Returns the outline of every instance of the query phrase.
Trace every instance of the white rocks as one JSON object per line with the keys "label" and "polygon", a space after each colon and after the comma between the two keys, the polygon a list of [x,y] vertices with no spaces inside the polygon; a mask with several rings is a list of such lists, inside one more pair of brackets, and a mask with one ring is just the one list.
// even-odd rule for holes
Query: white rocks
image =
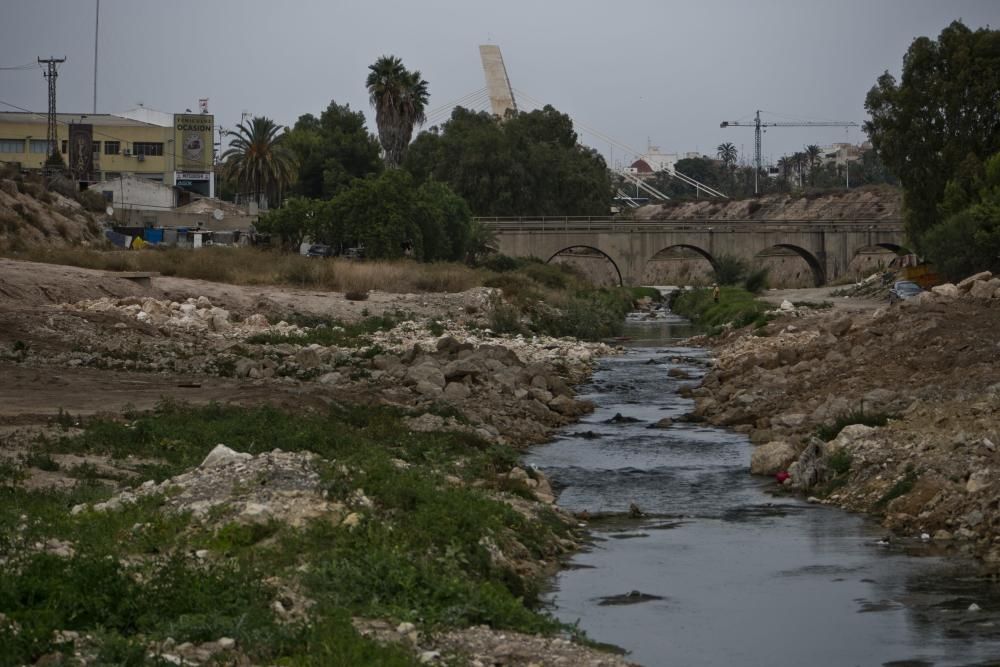
{"label": "white rocks", "polygon": [[966,491],[971,494],[976,493],[990,486],[991,482],[991,477],[989,469],[977,471],[971,474],[966,484]]}
{"label": "white rocks", "polygon": [[992,299],[997,290],[1000,289],[1000,279],[994,278],[989,280],[978,280],[973,282],[969,290],[969,294],[972,298],[985,300]]}
{"label": "white rocks", "polygon": [[772,441],[755,447],[751,455],[751,474],[770,475],[785,470],[795,460],[796,452],[792,445],[783,441]]}
{"label": "white rocks", "polygon": [[974,283],[982,281],[982,282],[989,281],[993,276],[990,271],[983,271],[969,276],[958,283],[956,287],[960,290],[968,292],[973,287]]}
{"label": "white rocks", "polygon": [[780,310],[786,312],[794,311],[795,309],[794,304],[787,300],[783,300],[779,307]]}
{"label": "white rocks", "polygon": [[947,283],[931,287],[932,292],[939,295],[950,298],[958,297],[961,293],[958,287],[952,283]]}
{"label": "white rocks", "polygon": [[224,465],[228,465],[235,462],[248,460],[252,458],[251,454],[243,452],[238,452],[220,443],[215,446],[202,462],[201,467],[205,468]]}

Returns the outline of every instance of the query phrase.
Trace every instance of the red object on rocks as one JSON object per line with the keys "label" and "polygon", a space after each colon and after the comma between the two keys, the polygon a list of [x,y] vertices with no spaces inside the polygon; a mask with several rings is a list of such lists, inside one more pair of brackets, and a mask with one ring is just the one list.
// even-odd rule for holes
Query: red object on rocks
{"label": "red object on rocks", "polygon": [[790,478],[790,474],[786,471],[781,471],[777,473],[776,472],[775,477],[777,483],[782,484]]}

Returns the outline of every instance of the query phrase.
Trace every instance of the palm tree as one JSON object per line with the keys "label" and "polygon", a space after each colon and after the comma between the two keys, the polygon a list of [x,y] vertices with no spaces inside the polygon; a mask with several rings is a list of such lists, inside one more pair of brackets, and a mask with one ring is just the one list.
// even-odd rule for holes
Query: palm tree
{"label": "palm tree", "polygon": [[810,174],[810,183],[814,185],[816,168],[818,165],[819,157],[821,153],[821,149],[816,145],[808,145],[805,150],[805,156],[809,166]]}
{"label": "palm tree", "polygon": [[371,106],[375,109],[379,138],[383,148],[386,167],[397,168],[401,163],[412,136],[414,126],[422,124],[425,119],[425,108],[429,98],[427,82],[422,79],[419,71],[410,72],[403,65],[401,60],[394,56],[383,56],[370,66],[366,84],[370,97]]}
{"label": "palm tree", "polygon": [[226,174],[235,181],[240,191],[252,195],[261,207],[265,208],[269,202],[277,203],[295,178],[296,167],[294,158],[284,143],[283,127],[266,117],[254,117],[240,123],[235,131],[228,131],[227,136],[232,137],[229,148],[222,156]]}
{"label": "palm tree", "polygon": [[738,157],[738,153],[735,145],[729,142],[720,144],[717,148],[717,157],[722,161],[725,168],[731,171],[735,164]]}
{"label": "palm tree", "polygon": [[802,188],[802,174],[804,166],[806,163],[806,155],[801,152],[797,152],[792,155],[791,160],[792,165],[794,165],[796,172],[799,178],[799,187]]}

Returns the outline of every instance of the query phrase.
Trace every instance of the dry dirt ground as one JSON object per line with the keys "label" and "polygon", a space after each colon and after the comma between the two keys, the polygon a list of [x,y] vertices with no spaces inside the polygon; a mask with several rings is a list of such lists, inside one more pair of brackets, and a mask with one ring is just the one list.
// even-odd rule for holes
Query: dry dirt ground
{"label": "dry dirt ground", "polygon": [[[212,303],[236,312],[262,312],[276,319],[291,312],[349,322],[385,312],[406,311],[418,319],[462,314],[481,300],[481,294],[393,294],[373,292],[367,301],[347,301],[342,294],[272,287],[231,285],[168,277],[154,277],[150,288],[108,272],[0,258],[0,348],[13,349],[19,341],[32,349],[50,354],[70,352],[77,342],[52,320],[66,316],[55,306],[87,299],[138,297],[178,300],[205,295]],[[216,377],[201,376],[193,381],[189,374],[157,374],[75,367],[28,367],[9,361],[0,361],[0,419],[27,422],[28,415],[51,416],[61,409],[74,414],[119,413],[127,406],[148,410],[164,397],[200,404],[215,401],[250,403],[265,400],[278,403],[300,404],[304,401],[320,402],[338,394],[334,391]],[[75,326],[98,329],[116,324],[111,317],[96,313],[84,316]]]}
{"label": "dry dirt ground", "polygon": [[867,298],[836,296],[834,295],[845,290],[843,286],[825,286],[814,288],[780,289],[769,290],[760,295],[761,300],[778,306],[785,300],[795,303],[808,303],[820,305],[829,304],[834,310],[846,312],[872,312],[887,305],[886,301]]}

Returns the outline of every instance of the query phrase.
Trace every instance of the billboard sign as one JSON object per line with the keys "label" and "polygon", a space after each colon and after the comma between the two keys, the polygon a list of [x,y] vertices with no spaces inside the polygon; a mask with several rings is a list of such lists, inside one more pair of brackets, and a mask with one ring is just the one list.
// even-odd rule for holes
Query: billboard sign
{"label": "billboard sign", "polygon": [[74,124],[69,124],[68,151],[69,155],[68,166],[75,180],[92,180],[93,164],[93,126],[89,124]]}
{"label": "billboard sign", "polygon": [[189,171],[210,171],[213,162],[212,137],[214,116],[206,114],[174,114],[174,142],[176,157],[176,166],[178,170]]}

